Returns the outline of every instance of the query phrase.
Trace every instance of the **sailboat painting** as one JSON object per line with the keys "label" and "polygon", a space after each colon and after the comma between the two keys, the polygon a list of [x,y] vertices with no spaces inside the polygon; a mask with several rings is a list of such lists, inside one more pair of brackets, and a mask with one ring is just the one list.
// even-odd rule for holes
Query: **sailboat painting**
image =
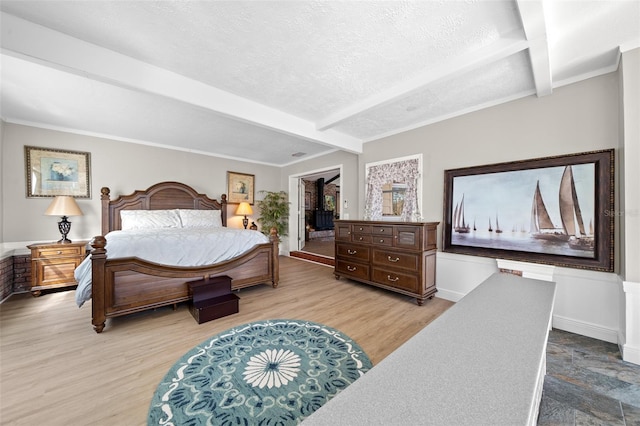
{"label": "sailboat painting", "polygon": [[[594,257],[595,239],[585,229],[584,224],[593,220],[595,215],[595,167],[592,163],[513,171],[456,177],[453,181],[453,198],[459,201],[454,205],[451,219],[452,227],[452,244],[508,250],[540,252],[579,257]],[[473,232],[467,220],[470,215],[476,218],[485,218],[486,227]],[[530,225],[526,232],[504,232],[504,228],[511,229],[520,228],[524,222]]]}
{"label": "sailboat painting", "polygon": [[604,150],[569,155],[445,170],[445,183],[443,251],[455,253],[493,257],[613,272],[613,248],[615,208],[614,199],[614,150]]}
{"label": "sailboat painting", "polygon": [[[459,244],[508,250],[540,252],[582,257],[594,257],[595,240],[588,230],[588,224],[593,221],[595,214],[595,167],[593,163],[494,173],[482,175],[456,177],[453,182],[453,197],[458,200],[452,212],[452,244]],[[489,226],[471,233],[471,227],[467,220],[469,216],[485,219]],[[521,228],[523,223],[529,223],[529,228],[524,232],[503,232],[504,228]]]}

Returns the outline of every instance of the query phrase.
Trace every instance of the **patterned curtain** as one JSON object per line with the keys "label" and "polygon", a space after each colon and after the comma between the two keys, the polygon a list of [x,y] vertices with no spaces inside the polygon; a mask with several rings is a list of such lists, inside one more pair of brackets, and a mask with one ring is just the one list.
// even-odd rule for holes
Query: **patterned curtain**
{"label": "patterned curtain", "polygon": [[418,159],[410,159],[410,160],[388,163],[369,167],[368,171],[364,218],[367,220],[380,220],[382,217],[382,185],[392,182],[399,182],[407,184],[403,209],[401,216],[401,221],[410,221],[420,216],[417,204],[417,183],[420,176]]}

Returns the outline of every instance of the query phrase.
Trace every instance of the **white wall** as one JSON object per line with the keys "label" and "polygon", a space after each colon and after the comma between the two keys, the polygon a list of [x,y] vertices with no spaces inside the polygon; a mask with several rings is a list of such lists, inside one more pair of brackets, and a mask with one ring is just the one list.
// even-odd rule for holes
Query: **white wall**
{"label": "white wall", "polygon": [[621,242],[622,247],[621,258],[622,267],[621,272],[622,277],[621,290],[623,296],[620,301],[623,312],[620,319],[621,324],[620,341],[624,360],[640,364],[640,261],[640,193],[640,119],[640,51],[640,47],[627,52],[623,52],[621,66],[622,120],[623,136],[621,140],[621,183],[620,194],[622,194],[619,213],[616,217],[624,236]]}
{"label": "white wall", "polygon": [[623,178],[621,211],[618,216],[621,220],[626,237],[624,241],[624,267],[622,271],[624,278],[629,281],[640,282],[640,222],[640,85],[640,47],[632,51],[624,53],[621,64],[623,85],[622,95],[623,119],[622,155],[623,169]]}
{"label": "white wall", "polygon": [[[360,175],[364,176],[364,163],[404,156],[422,152],[424,157],[423,190],[423,217],[428,221],[443,221],[444,170],[451,169],[619,147],[619,104],[618,73],[611,73],[565,87],[555,89],[552,95],[540,98],[529,97],[365,144],[360,160]],[[554,314],[554,324],[566,330],[613,342],[617,341],[620,308],[618,278],[615,274],[556,267],[554,277],[557,284],[557,296]],[[493,259],[438,252],[437,277],[438,296],[457,300],[498,269]],[[364,182],[361,180],[359,194],[364,197]],[[360,203],[360,218],[364,204]],[[438,226],[441,241],[442,226]]]}
{"label": "white wall", "polygon": [[3,183],[3,177],[5,172],[4,161],[3,163],[4,153],[4,128],[5,124],[4,121],[0,120],[0,166],[2,166],[0,169],[0,245],[2,245],[4,241],[3,236],[3,226],[4,208],[2,207],[6,204],[4,200]]}
{"label": "white wall", "polygon": [[[162,181],[177,181],[185,183],[213,198],[220,199],[221,194],[226,193],[226,172],[231,171],[255,174],[256,201],[259,197],[258,190],[280,190],[280,168],[161,148],[7,123],[4,128],[2,168],[2,215],[3,229],[0,241],[19,246],[26,242],[43,241],[54,241],[60,238],[56,224],[59,218],[42,215],[52,199],[48,198],[26,198],[24,145],[91,152],[91,199],[77,199],[78,203],[85,216],[70,218],[72,225],[70,239],[89,239],[101,233],[100,217],[100,189],[104,186],[111,188],[111,198],[123,194],[129,194],[136,190],[143,189]],[[228,205],[229,227],[242,227],[241,218],[233,216],[236,205]],[[259,211],[254,209],[253,219],[259,217]]]}

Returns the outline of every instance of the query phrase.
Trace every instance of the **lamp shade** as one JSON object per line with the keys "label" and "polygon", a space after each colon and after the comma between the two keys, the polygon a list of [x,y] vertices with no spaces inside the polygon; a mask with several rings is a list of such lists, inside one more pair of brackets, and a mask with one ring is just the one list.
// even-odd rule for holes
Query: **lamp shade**
{"label": "lamp shade", "polygon": [[237,215],[244,216],[253,214],[253,210],[248,202],[241,202],[238,207],[235,213]]}
{"label": "lamp shade", "polygon": [[74,198],[70,196],[56,196],[47,209],[44,214],[46,215],[63,216],[79,216],[83,215],[83,213],[77,204]]}

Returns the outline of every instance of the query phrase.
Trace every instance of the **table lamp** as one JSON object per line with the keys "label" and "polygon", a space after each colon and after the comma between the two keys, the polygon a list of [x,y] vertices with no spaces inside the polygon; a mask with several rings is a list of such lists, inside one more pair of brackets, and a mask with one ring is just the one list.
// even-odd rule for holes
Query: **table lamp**
{"label": "table lamp", "polygon": [[235,214],[240,216],[244,216],[242,223],[243,223],[244,227],[244,229],[247,229],[248,224],[248,220],[247,215],[252,215],[253,213],[252,209],[249,203],[247,202],[241,202],[238,207],[235,213]]}
{"label": "table lamp", "polygon": [[47,209],[44,214],[47,215],[62,216],[61,221],[57,224],[62,237],[58,242],[62,244],[72,242],[67,237],[71,227],[71,222],[68,221],[68,216],[79,216],[84,215],[73,197],[69,196],[56,196]]}

